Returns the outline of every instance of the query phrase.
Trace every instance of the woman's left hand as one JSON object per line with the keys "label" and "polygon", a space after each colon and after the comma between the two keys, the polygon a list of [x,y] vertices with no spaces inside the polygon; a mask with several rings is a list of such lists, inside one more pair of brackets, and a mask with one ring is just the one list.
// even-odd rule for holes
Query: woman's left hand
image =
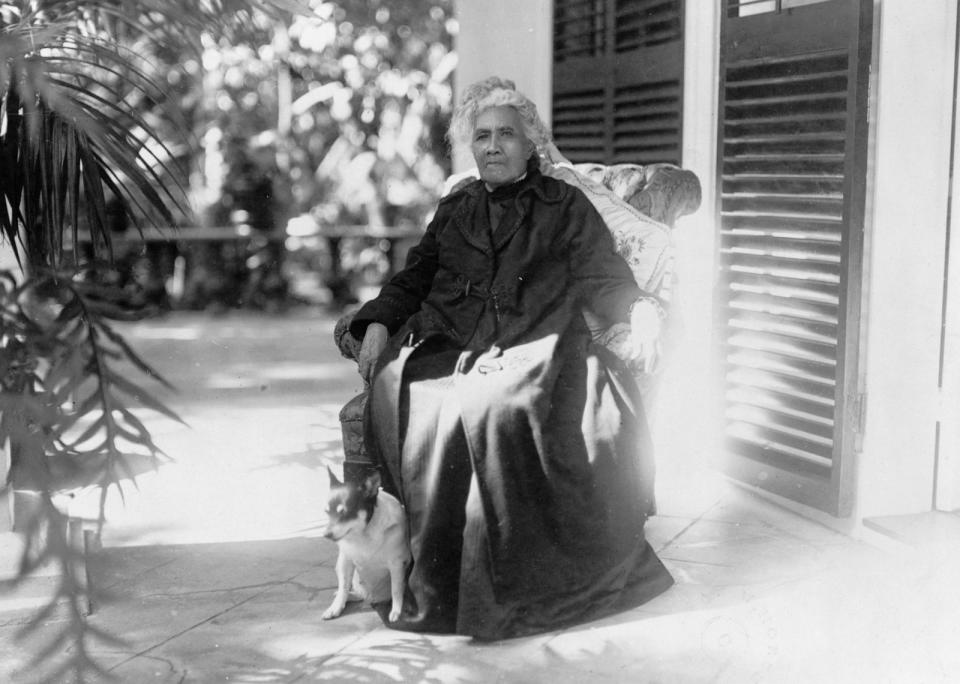
{"label": "woman's left hand", "polygon": [[655,300],[645,298],[637,301],[631,308],[631,334],[634,359],[642,362],[643,372],[648,373],[652,371],[657,355],[659,338],[662,326],[662,310]]}

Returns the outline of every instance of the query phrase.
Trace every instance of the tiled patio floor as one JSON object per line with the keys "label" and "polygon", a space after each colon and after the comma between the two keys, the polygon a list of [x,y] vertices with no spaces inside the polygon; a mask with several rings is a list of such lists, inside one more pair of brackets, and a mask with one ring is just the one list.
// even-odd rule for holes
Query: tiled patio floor
{"label": "tiled patio floor", "polygon": [[[161,425],[159,437],[176,462],[141,477],[139,491],[128,491],[127,506],[112,508],[102,550],[91,563],[96,588],[111,595],[99,603],[89,623],[127,641],[124,646],[98,645],[92,653],[119,682],[357,682],[516,683],[653,682],[916,683],[960,681],[960,554],[955,547],[886,551],[855,541],[730,484],[698,463],[676,463],[662,470],[658,484],[660,514],[647,523],[648,537],[678,582],[672,589],[640,608],[599,621],[534,637],[479,645],[466,638],[417,635],[386,630],[370,610],[356,604],[342,618],[325,623],[318,618],[334,591],[335,544],[316,537],[326,476],[320,465],[340,448],[336,412],[357,383],[334,357],[307,362],[292,352],[290,376],[314,378],[323,391],[301,386],[304,396],[254,403],[260,379],[249,380],[251,396],[183,401],[192,427]],[[43,682],[43,672],[22,669],[39,642],[17,643],[12,636],[25,619],[23,611],[6,610],[0,596],[0,681]],[[235,367],[218,371],[220,385],[256,371],[258,358],[238,355]],[[64,625],[53,617],[41,631],[46,638]],[[310,335],[326,335],[328,321],[314,321]],[[296,331],[281,326],[269,334],[291,339]],[[163,342],[162,329],[145,332]]]}
{"label": "tiled patio floor", "polygon": [[[649,537],[678,582],[671,590],[642,607],[599,621],[544,635],[483,645],[464,638],[414,635],[386,630],[371,611],[357,604],[339,620],[324,622],[318,618],[334,590],[335,545],[310,536],[253,541],[108,547],[99,556],[93,569],[98,587],[113,597],[97,607],[92,623],[128,640],[127,647],[96,649],[95,656],[122,682],[477,682],[570,682],[953,682],[960,668],[956,553],[896,554],[865,546],[732,486],[717,483],[715,501],[705,503],[699,515],[670,510],[669,497],[661,495],[662,514],[648,522]],[[0,645],[1,678],[24,660],[25,652]],[[7,624],[0,632],[5,638],[13,625]]]}

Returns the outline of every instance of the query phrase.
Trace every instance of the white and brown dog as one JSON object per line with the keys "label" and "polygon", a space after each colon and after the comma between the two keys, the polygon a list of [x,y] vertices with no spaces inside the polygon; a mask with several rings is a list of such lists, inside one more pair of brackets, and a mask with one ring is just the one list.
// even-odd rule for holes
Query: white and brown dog
{"label": "white and brown dog", "polygon": [[[343,483],[328,468],[330,491],[327,509],[328,521],[324,536],[336,542],[339,549],[336,571],[338,585],[334,600],[321,617],[326,620],[340,616],[349,600],[365,600],[370,603],[392,601],[388,620],[393,623],[400,617],[403,606],[406,567],[411,561],[405,512],[401,503],[392,495],[380,489],[380,474],[375,472],[359,483]],[[359,580],[359,592],[355,588],[354,579]]]}

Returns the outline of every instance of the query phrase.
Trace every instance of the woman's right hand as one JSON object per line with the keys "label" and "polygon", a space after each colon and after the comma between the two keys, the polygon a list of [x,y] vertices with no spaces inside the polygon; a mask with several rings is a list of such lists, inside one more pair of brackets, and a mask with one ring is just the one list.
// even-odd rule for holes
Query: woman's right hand
{"label": "woman's right hand", "polygon": [[366,329],[358,356],[358,370],[365,382],[369,383],[378,358],[385,348],[389,337],[388,329],[383,324],[374,322],[369,324]]}
{"label": "woman's right hand", "polygon": [[634,361],[640,363],[644,373],[652,372],[658,351],[658,341],[662,326],[663,310],[657,301],[651,297],[646,297],[637,300],[631,308],[631,333]]}

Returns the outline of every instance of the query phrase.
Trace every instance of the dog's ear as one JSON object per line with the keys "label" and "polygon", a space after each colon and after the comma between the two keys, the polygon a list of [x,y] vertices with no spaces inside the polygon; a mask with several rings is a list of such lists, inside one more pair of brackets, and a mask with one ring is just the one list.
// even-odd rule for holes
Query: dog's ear
{"label": "dog's ear", "polygon": [[373,497],[378,494],[381,484],[381,477],[379,471],[374,470],[364,479],[363,488],[364,494],[369,497]]}
{"label": "dog's ear", "polygon": [[327,467],[330,487],[333,488],[342,486],[343,483],[338,479],[332,470],[328,465]]}

